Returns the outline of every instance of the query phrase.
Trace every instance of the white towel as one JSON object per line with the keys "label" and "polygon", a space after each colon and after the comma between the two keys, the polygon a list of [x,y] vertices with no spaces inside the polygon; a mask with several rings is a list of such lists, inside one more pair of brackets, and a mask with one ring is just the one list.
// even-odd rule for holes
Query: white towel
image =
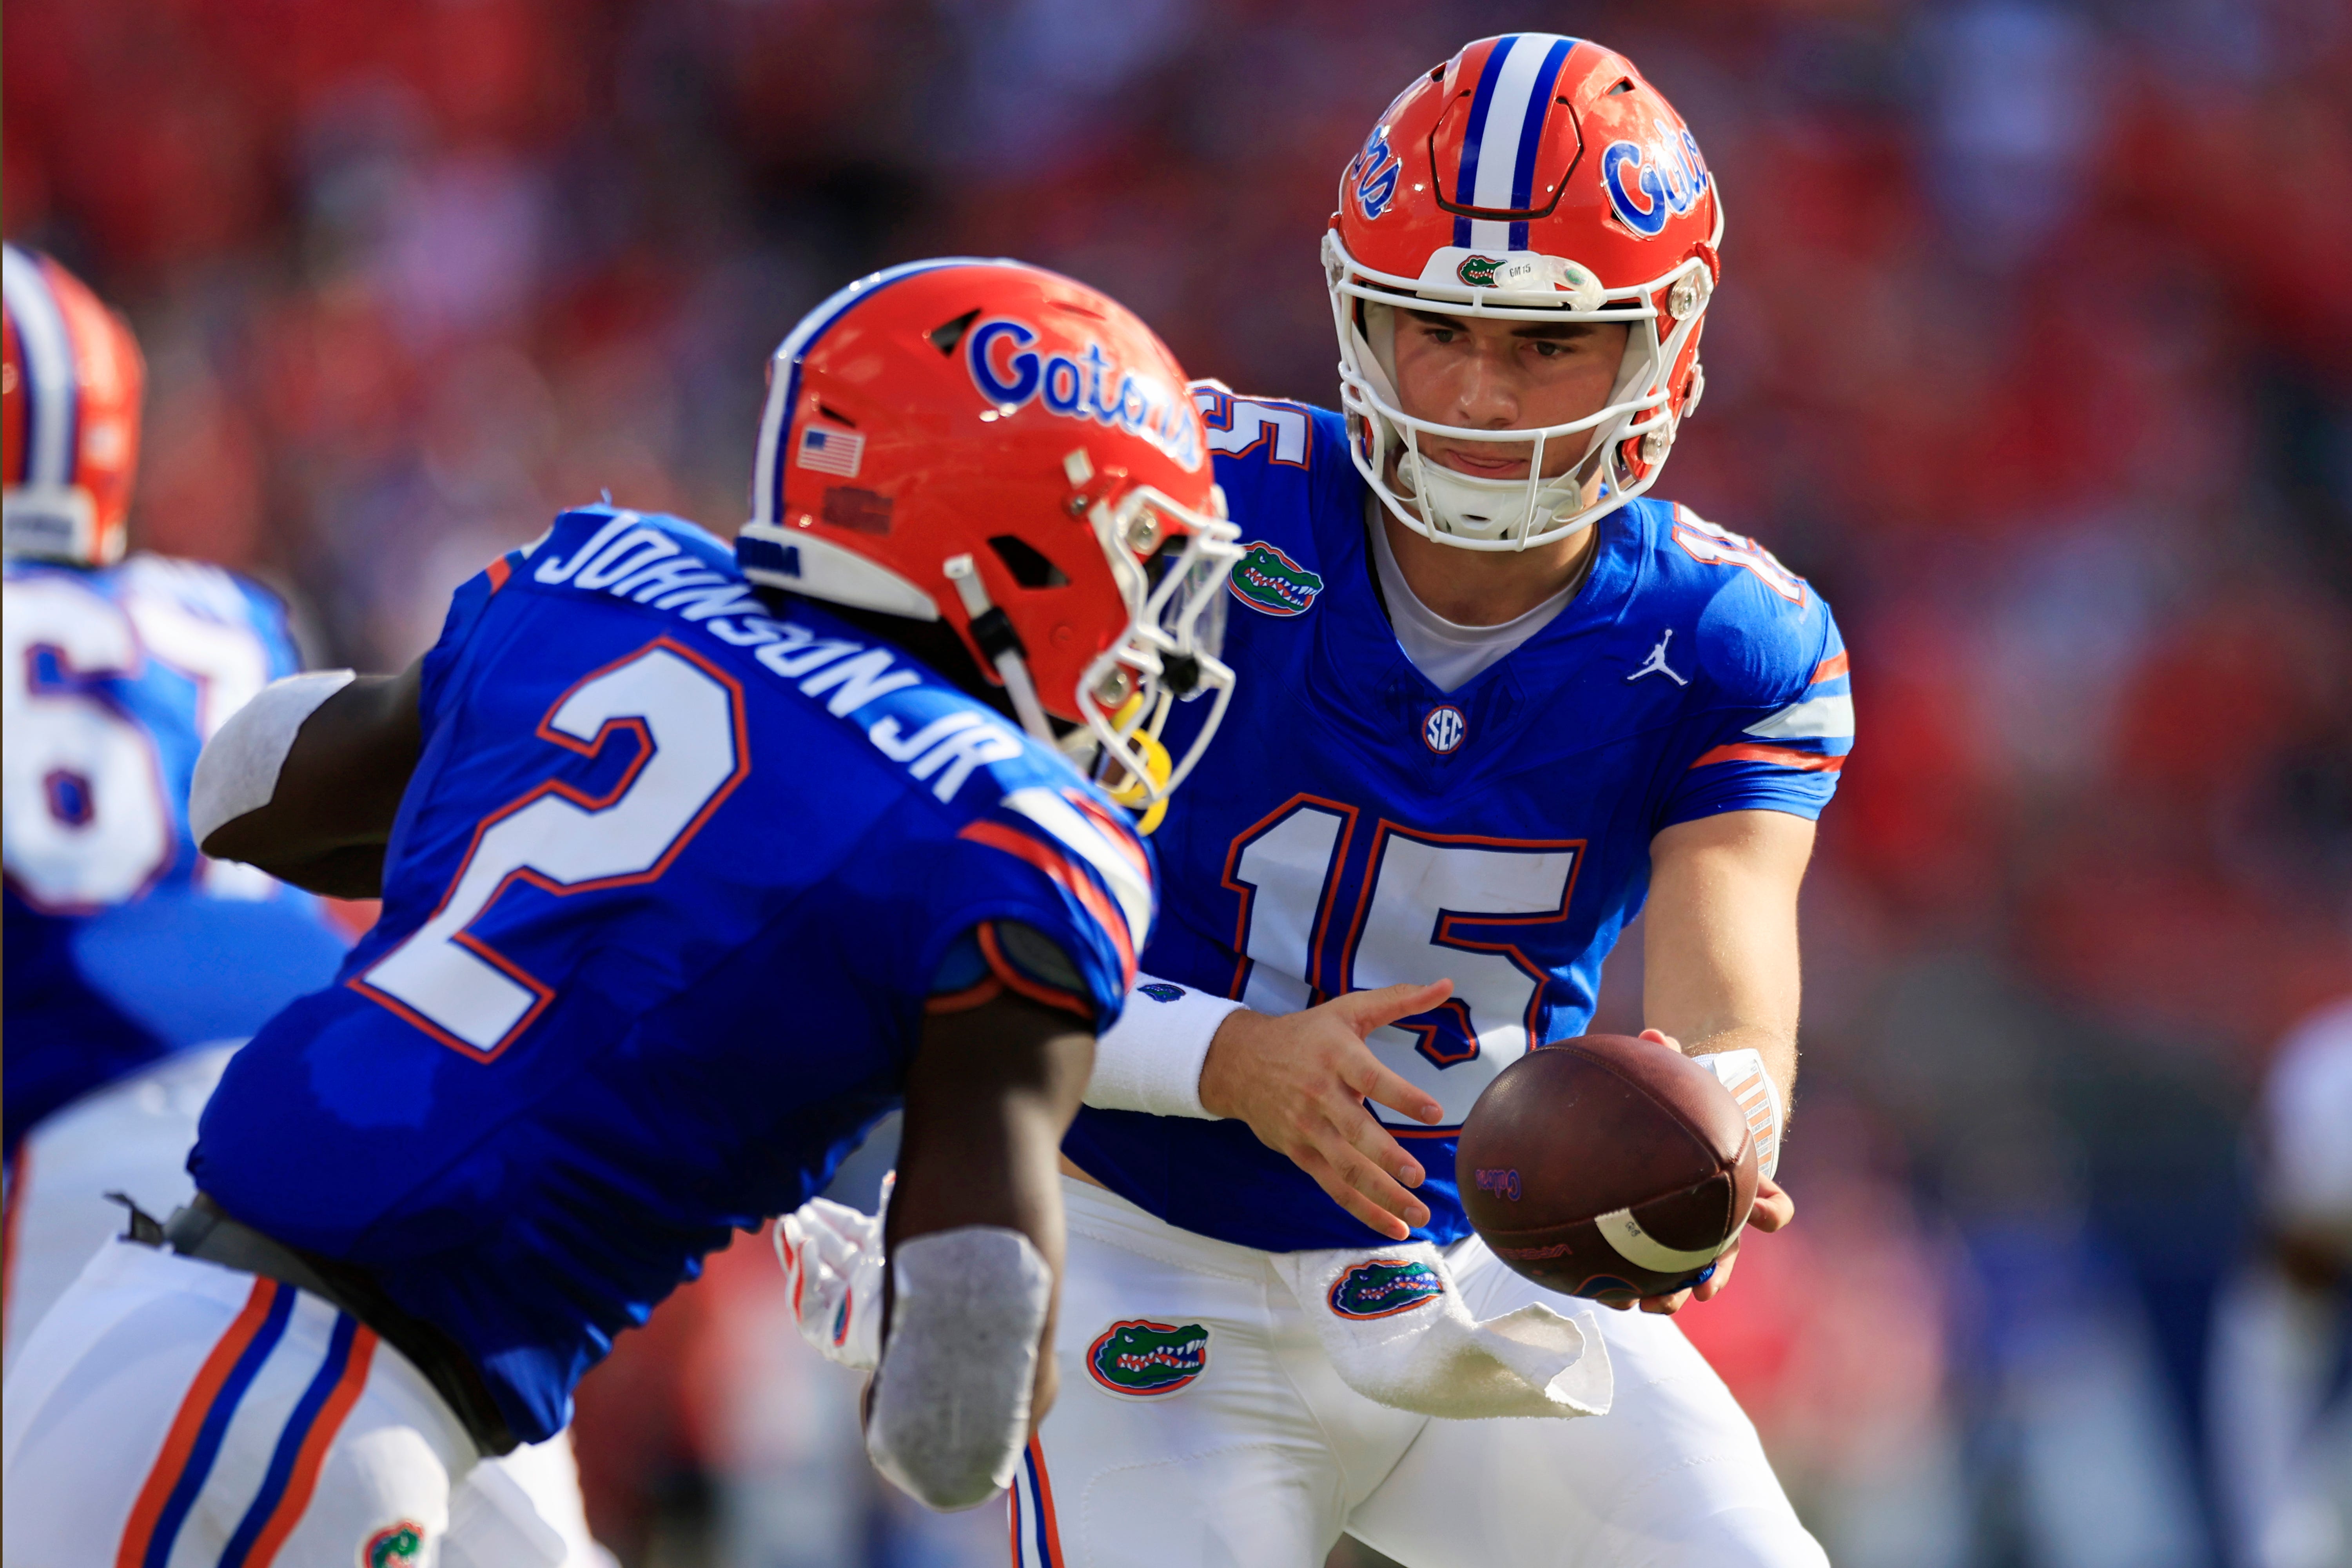
{"label": "white towel", "polygon": [[1324,1348],[1342,1381],[1369,1399],[1393,1407],[1444,1418],[1565,1417],[1606,1414],[1612,1401],[1613,1377],[1598,1324],[1589,1310],[1571,1319],[1538,1303],[1481,1322],[1473,1318],[1440,1252],[1427,1242],[1369,1250],[1323,1250],[1273,1255],[1276,1267],[1317,1325]]}

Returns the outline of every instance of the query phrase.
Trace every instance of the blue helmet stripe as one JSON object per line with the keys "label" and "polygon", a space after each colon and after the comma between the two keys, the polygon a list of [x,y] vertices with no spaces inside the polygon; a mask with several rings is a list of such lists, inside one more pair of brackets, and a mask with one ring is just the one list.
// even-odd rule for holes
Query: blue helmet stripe
{"label": "blue helmet stripe", "polygon": [[1481,149],[1495,93],[1506,62],[1520,36],[1509,35],[1496,40],[1484,64],[1465,132],[1456,181],[1455,200],[1464,206],[1476,205],[1475,194]]}
{"label": "blue helmet stripe", "polygon": [[952,267],[1024,264],[982,258],[956,257],[927,259],[889,268],[854,281],[830,297],[798,323],[775,352],[773,362],[784,375],[780,393],[772,395],[761,437],[759,505],[766,515],[759,521],[775,521],[781,519],[786,455],[782,448],[789,435],[803,360],[820,339],[848,310],[877,290],[909,277]]}
{"label": "blue helmet stripe", "polygon": [[[1510,205],[1513,211],[1527,211],[1534,206],[1532,184],[1543,124],[1554,93],[1554,86],[1577,40],[1562,37],[1554,38],[1538,68],[1521,121]],[[1514,225],[1513,249],[1525,248],[1525,225]]]}
{"label": "blue helmet stripe", "polygon": [[5,254],[5,297],[6,312],[16,329],[27,414],[24,474],[9,478],[14,484],[69,485],[75,468],[77,378],[69,329],[39,262],[29,254],[9,245]]}

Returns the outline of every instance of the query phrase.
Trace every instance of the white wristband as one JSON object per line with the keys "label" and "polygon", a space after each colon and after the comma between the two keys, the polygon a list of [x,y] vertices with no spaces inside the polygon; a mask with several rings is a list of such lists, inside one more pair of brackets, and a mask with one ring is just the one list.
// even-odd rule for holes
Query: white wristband
{"label": "white wristband", "polygon": [[282,765],[305,720],[354,678],[354,671],[344,669],[296,675],[272,682],[229,717],[205,744],[194,772],[189,805],[190,831],[199,847],[219,826],[270,804]]}
{"label": "white wristband", "polygon": [[1712,1071],[1732,1095],[1745,1115],[1756,1145],[1759,1173],[1768,1179],[1776,1173],[1785,1114],[1778,1088],[1766,1069],[1760,1054],[1755,1047],[1701,1055],[1694,1059]]}
{"label": "white wristband", "polygon": [[1119,1020],[1097,1039],[1094,1069],[1083,1100],[1088,1107],[1213,1120],[1199,1100],[1199,1079],[1208,1051],[1220,1025],[1244,1004],[1142,974],[1127,997]]}

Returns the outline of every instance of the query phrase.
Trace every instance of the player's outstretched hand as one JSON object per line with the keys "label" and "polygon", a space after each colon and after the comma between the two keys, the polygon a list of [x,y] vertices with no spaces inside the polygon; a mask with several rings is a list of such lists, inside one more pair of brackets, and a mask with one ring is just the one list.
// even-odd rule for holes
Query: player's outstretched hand
{"label": "player's outstretched hand", "polygon": [[1214,1115],[1244,1121],[1263,1142],[1291,1159],[1344,1209],[1386,1238],[1401,1241],[1429,1218],[1429,1209],[1407,1190],[1424,1180],[1423,1168],[1365,1108],[1367,1099],[1423,1122],[1434,1124],[1444,1114],[1437,1101],[1381,1064],[1363,1041],[1372,1029],[1438,1005],[1451,992],[1451,980],[1348,994],[1297,1014],[1274,1016],[1239,1009],[1219,1026],[1198,1082],[1202,1106]]}
{"label": "player's outstretched hand", "polygon": [[[1727,1289],[1741,1244],[1737,1237],[1717,1260],[1713,1274],[1700,1286],[1665,1295],[1644,1298],[1640,1303],[1643,1311],[1671,1316],[1691,1300],[1708,1301]],[[1747,1226],[1765,1233],[1776,1232],[1794,1220],[1794,1200],[1770,1178],[1759,1175],[1757,1194]],[[1679,1042],[1655,1029],[1644,1029],[1639,1037],[1677,1051],[1682,1049]],[[1624,1302],[1610,1303],[1624,1310]]]}

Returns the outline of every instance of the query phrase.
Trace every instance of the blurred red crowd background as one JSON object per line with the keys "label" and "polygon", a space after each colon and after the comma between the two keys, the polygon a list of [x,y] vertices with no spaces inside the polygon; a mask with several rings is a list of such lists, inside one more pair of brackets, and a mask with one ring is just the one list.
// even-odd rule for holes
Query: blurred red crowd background
{"label": "blurred red crowd background", "polygon": [[[2220,1552],[2197,1479],[2206,1303],[2243,1234],[2236,1128],[2266,1049],[2298,1015],[2352,987],[2352,14],[2335,1],[1759,0],[1527,5],[1338,0],[5,0],[5,207],[9,237],[51,248],[131,315],[152,361],[148,450],[134,529],[142,544],[260,572],[298,596],[321,658],[388,668],[431,641],[447,589],[568,503],[601,493],[730,531],[741,516],[764,357],[800,312],[856,273],[924,253],[1017,254],[1110,289],[1159,328],[1193,374],[1328,404],[1335,356],[1315,248],[1339,170],[1396,87],[1469,38],[1521,26],[1594,36],[1628,53],[1685,114],[1722,185],[1730,226],[1706,353],[1710,389],[1663,488],[1717,521],[1760,537],[1835,603],[1853,649],[1862,732],[1808,889],[1808,1088],[1787,1174],[1806,1212],[1692,1328],[1762,1425],[1785,1477],[1843,1563],[2205,1563]],[[737,1247],[735,1306],[694,1297],[583,1393],[582,1442],[601,1526],[626,1556],[655,1552],[680,1509],[732,1541],[730,1378],[675,1374],[716,1331],[687,1320],[759,1310],[766,1276]],[[2103,1498],[2156,1496],[2162,1552],[2097,1547],[2051,1456],[2080,1446],[2085,1420],[2126,1436]],[[951,1550],[866,1500],[858,1548],[898,1562]],[[793,1437],[758,1463],[831,1476],[824,1441]]]}

